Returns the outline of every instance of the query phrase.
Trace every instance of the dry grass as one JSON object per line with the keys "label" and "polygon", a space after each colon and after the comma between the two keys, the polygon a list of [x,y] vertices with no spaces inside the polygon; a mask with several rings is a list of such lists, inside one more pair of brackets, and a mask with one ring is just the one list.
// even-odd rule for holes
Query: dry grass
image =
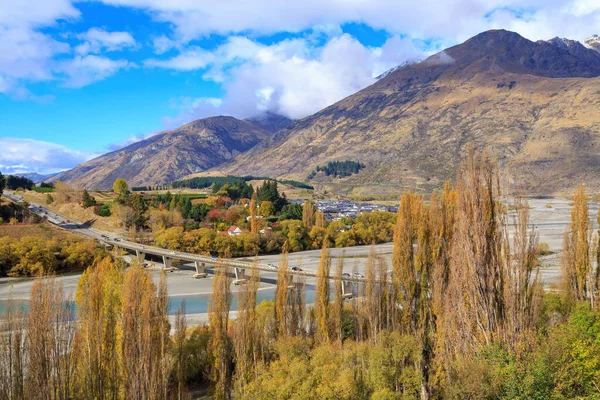
{"label": "dry grass", "polygon": [[67,239],[72,240],[77,239],[81,239],[81,237],[70,232],[64,229],[59,228],[47,222],[39,224],[12,225],[4,224],[0,225],[0,237],[9,236],[16,239],[20,239],[23,237],[30,236],[41,237],[49,240],[55,238],[60,240]]}
{"label": "dry grass", "polygon": [[[122,230],[115,218],[109,217],[101,217],[95,214],[93,208],[83,208],[79,203],[59,203],[56,201],[49,205],[46,205],[46,194],[30,191],[22,192],[23,197],[28,201],[40,204],[74,221],[84,223],[88,223],[95,228],[102,230],[121,232]],[[92,192],[98,201],[111,201],[116,197],[113,193],[105,192]],[[58,197],[53,194],[54,198]]]}

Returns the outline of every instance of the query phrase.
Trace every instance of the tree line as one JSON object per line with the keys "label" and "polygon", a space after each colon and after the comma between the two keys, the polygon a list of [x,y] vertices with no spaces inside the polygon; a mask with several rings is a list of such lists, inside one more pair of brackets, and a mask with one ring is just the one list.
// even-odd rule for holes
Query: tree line
{"label": "tree line", "polygon": [[308,179],[313,179],[317,173],[322,172],[327,176],[332,176],[335,178],[340,178],[347,177],[359,173],[361,169],[365,168],[365,165],[359,162],[348,160],[344,161],[337,161],[329,162],[324,166],[317,166],[316,169],[309,174]]}
{"label": "tree line", "polygon": [[5,188],[11,190],[23,189],[27,190],[31,190],[35,187],[35,183],[30,179],[24,177],[12,175],[8,175],[4,178],[5,182]]}
{"label": "tree line", "polygon": [[[268,177],[248,176],[241,177],[233,176],[227,176],[223,177],[197,177],[171,182],[168,186],[171,188],[187,188],[198,189],[213,188],[213,193],[218,192],[220,188],[227,185],[243,187],[247,182],[255,180],[272,181],[276,181],[276,180]],[[277,182],[294,187],[314,190],[314,187],[303,182],[288,179],[286,180],[279,180]],[[240,198],[244,197],[248,198],[252,197],[250,192],[250,196],[241,196]]]}

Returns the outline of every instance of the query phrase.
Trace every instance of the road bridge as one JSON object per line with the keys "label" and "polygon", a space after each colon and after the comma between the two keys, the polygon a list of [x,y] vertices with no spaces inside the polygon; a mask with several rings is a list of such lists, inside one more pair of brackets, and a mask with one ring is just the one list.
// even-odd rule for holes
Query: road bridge
{"label": "road bridge", "polygon": [[[108,232],[101,231],[71,220],[39,204],[30,203],[29,209],[50,222],[65,229],[82,234],[105,245],[121,248],[135,255],[138,262],[143,263],[149,254],[162,259],[164,268],[168,270],[173,269],[173,260],[177,260],[192,263],[196,269],[196,278],[207,277],[206,267],[211,265],[212,269],[230,267],[238,280],[245,280],[248,270],[254,268],[259,271],[277,273],[278,269],[268,265],[235,259],[220,258],[184,252],[169,250],[153,246],[142,245],[125,239]],[[329,280],[341,279],[343,281],[342,288],[343,294],[346,295],[346,287],[351,283],[365,283],[366,279],[361,276],[350,276],[346,274],[342,276],[328,275]],[[296,277],[302,277],[317,278],[317,271],[287,270],[291,278]],[[5,192],[4,195],[13,201],[23,204],[23,198],[11,192]],[[392,282],[388,280],[389,285]]]}

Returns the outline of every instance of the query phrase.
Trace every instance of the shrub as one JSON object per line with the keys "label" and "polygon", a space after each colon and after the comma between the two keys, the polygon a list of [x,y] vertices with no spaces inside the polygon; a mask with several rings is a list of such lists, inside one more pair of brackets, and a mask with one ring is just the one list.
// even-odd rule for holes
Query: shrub
{"label": "shrub", "polygon": [[549,244],[544,242],[542,242],[538,244],[537,251],[538,255],[544,256],[552,253],[550,250]]}
{"label": "shrub", "polygon": [[95,212],[98,215],[103,217],[107,217],[111,216],[111,209],[109,204],[103,204],[101,205],[96,207]]}

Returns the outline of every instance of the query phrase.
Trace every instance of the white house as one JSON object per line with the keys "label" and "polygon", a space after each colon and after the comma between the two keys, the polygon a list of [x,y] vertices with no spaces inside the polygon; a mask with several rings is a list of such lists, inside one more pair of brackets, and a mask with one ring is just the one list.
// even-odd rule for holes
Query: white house
{"label": "white house", "polygon": [[227,231],[228,235],[233,236],[237,236],[241,233],[242,233],[241,229],[237,226],[233,225]]}

